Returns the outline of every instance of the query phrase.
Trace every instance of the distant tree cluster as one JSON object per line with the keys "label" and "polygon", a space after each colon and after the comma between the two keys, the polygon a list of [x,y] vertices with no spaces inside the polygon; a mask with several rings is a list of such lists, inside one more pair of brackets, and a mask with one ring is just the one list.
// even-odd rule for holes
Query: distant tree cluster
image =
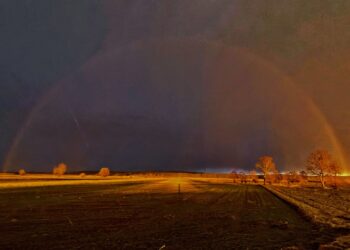
{"label": "distant tree cluster", "polygon": [[258,176],[256,172],[257,171],[251,171],[248,173],[241,171],[237,173],[234,169],[229,175],[229,176],[233,181],[233,183],[240,183],[244,184],[251,183],[258,183]]}
{"label": "distant tree cluster", "polygon": [[[335,187],[336,185],[336,177],[342,173],[342,168],[338,161],[326,150],[316,150],[311,153],[307,159],[306,166],[306,171],[291,171],[280,175],[278,171],[272,157],[270,156],[261,156],[256,164],[257,169],[262,172],[264,180],[264,186],[267,182],[268,184],[277,183],[287,183],[288,185],[307,182],[308,180],[308,176],[313,176],[318,177],[321,184],[324,189],[326,186],[326,177],[333,177]],[[243,179],[240,177],[236,173],[232,173],[232,178],[238,178]]]}
{"label": "distant tree cluster", "polygon": [[287,181],[288,185],[297,183],[301,183],[303,179],[301,174],[299,172],[295,171],[291,171],[287,173],[286,174],[286,178],[285,178]]}

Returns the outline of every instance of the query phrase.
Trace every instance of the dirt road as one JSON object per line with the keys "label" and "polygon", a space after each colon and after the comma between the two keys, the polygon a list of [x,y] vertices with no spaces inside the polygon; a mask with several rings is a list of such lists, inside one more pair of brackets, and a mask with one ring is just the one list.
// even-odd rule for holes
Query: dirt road
{"label": "dirt road", "polygon": [[248,185],[214,184],[202,180],[184,179],[164,179],[150,182],[135,181],[128,183],[91,185],[55,186],[0,190],[0,249],[18,248],[45,249],[99,249],[104,248],[129,249],[278,249],[289,246],[296,246],[302,249],[317,249],[319,244],[329,241],[339,232],[326,228],[319,228],[307,221],[292,208],[260,186]]}

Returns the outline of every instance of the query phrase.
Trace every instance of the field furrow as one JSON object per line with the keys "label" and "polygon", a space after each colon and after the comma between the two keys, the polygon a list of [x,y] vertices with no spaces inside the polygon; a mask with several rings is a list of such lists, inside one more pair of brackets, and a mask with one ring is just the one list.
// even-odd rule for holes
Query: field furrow
{"label": "field furrow", "polygon": [[1,190],[0,195],[0,235],[0,249],[44,248],[48,249],[81,248],[148,249],[158,249],[163,246],[169,249],[278,249],[282,247],[296,246],[302,249],[317,249],[319,244],[328,242],[341,233],[328,228],[319,228],[307,221],[295,210],[263,188],[257,185],[241,185],[183,178],[172,178],[138,182],[91,185],[51,186]]}

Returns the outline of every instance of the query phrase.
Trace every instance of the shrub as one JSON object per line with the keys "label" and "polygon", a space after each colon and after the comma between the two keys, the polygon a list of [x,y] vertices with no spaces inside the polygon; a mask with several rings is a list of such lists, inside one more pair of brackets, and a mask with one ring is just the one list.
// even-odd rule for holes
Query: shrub
{"label": "shrub", "polygon": [[105,167],[102,167],[100,170],[98,175],[103,176],[101,177],[106,177],[110,175],[110,171],[109,168]]}
{"label": "shrub", "polygon": [[24,169],[20,169],[18,172],[18,174],[22,176],[26,174],[26,171]]}
{"label": "shrub", "polygon": [[57,167],[54,167],[53,172],[54,175],[64,175],[66,173],[67,169],[67,165],[63,163],[59,163]]}
{"label": "shrub", "polygon": [[239,177],[235,170],[233,170],[230,175],[231,179],[232,177],[233,183],[236,183],[236,181]]}
{"label": "shrub", "polygon": [[288,185],[290,184],[299,183],[300,181],[300,177],[298,173],[299,172],[293,171],[289,171],[291,172],[287,173],[287,177]]}
{"label": "shrub", "polygon": [[254,183],[258,183],[258,176],[256,172],[257,171],[252,170],[254,171],[250,171],[249,174],[249,176],[250,180]]}

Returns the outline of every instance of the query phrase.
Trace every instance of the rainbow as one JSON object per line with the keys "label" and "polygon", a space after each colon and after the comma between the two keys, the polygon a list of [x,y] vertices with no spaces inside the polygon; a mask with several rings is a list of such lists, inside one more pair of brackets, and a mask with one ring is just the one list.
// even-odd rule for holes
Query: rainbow
{"label": "rainbow", "polygon": [[[221,49],[226,53],[238,53],[254,63],[261,65],[272,73],[280,77],[284,80],[283,83],[286,84],[286,88],[292,89],[306,100],[308,106],[317,119],[322,125],[324,131],[333,147],[334,151],[342,166],[347,167],[347,162],[343,148],[336,135],[333,128],[323,113],[310,96],[305,93],[289,76],[280,70],[277,66],[253,53],[245,48],[230,47],[220,42],[200,41],[193,39],[187,39],[183,41],[178,39],[174,40],[168,40],[172,42],[177,43],[193,44],[194,43],[207,46],[213,46],[217,49]],[[23,125],[18,132],[14,139],[6,157],[3,167],[3,171],[7,171],[12,165],[12,163],[16,156],[16,151],[27,129],[30,129],[31,124],[38,113],[61,88],[65,85],[65,81],[61,81],[56,84],[43,95],[32,109]],[[141,41],[130,44],[128,46],[116,49],[119,51],[138,45],[142,46],[145,42],[154,43],[154,40],[149,40],[147,41]],[[101,53],[92,58],[101,60]],[[92,61],[91,58],[87,63],[82,66],[81,69]],[[110,52],[112,50],[106,50],[103,55]],[[163,40],[159,44],[167,42]]]}

